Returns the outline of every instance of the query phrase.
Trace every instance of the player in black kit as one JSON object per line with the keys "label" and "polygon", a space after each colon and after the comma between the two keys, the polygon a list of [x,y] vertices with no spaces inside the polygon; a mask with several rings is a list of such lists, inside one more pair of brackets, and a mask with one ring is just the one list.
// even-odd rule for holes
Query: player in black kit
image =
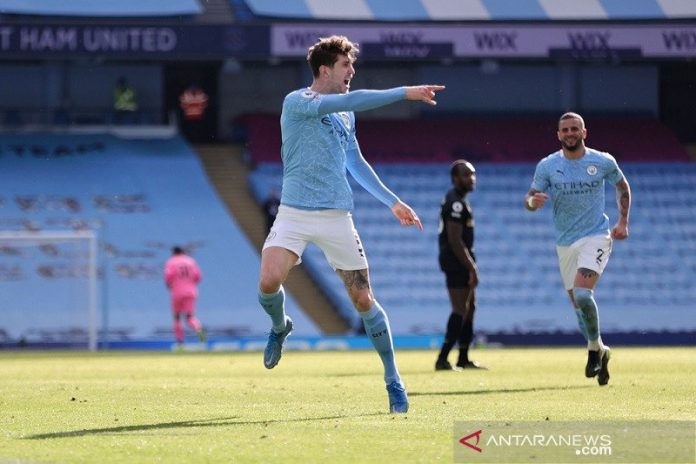
{"label": "player in black kit", "polygon": [[[467,194],[476,188],[476,175],[474,166],[468,161],[462,159],[452,162],[450,173],[453,188],[448,191],[442,202],[439,229],[439,264],[446,277],[446,283],[452,308],[447,325],[444,341],[435,365],[435,370],[487,369],[468,358],[468,350],[473,338],[473,320],[475,309],[475,291],[479,278],[473,249],[474,235],[474,220],[471,207],[466,198]],[[455,368],[451,365],[447,358],[455,343],[459,343],[459,356]]]}

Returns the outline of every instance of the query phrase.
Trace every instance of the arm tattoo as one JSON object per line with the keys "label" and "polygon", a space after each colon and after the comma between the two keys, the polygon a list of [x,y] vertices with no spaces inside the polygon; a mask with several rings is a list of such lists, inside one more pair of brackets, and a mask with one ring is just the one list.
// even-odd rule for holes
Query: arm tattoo
{"label": "arm tattoo", "polygon": [[357,290],[368,288],[370,287],[368,273],[367,269],[360,270],[356,270],[348,271],[339,270],[337,271],[341,277],[347,290],[349,290],[354,286]]}
{"label": "arm tattoo", "polygon": [[624,179],[616,185],[617,190],[616,194],[617,200],[617,205],[620,217],[628,219],[628,217],[631,204],[631,192],[630,187],[627,181]]}
{"label": "arm tattoo", "polygon": [[629,191],[624,191],[620,193],[618,204],[619,210],[621,217],[627,217],[630,205],[630,196]]}
{"label": "arm tattoo", "polygon": [[583,277],[588,279],[596,277],[598,275],[595,271],[585,268],[581,268],[577,270]]}

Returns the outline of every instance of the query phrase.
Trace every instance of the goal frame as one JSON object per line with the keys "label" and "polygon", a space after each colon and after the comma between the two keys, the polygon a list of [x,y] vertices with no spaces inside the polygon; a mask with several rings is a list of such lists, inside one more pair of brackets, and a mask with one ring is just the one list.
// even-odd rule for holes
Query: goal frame
{"label": "goal frame", "polygon": [[0,231],[0,240],[6,240],[23,241],[31,244],[56,243],[78,241],[87,241],[88,256],[88,273],[87,277],[88,281],[87,289],[88,317],[88,347],[89,351],[96,351],[98,348],[98,335],[97,324],[98,306],[97,283],[98,279],[97,262],[98,247],[97,242],[97,234],[92,230],[79,230],[75,231],[67,230],[60,230],[56,231]]}

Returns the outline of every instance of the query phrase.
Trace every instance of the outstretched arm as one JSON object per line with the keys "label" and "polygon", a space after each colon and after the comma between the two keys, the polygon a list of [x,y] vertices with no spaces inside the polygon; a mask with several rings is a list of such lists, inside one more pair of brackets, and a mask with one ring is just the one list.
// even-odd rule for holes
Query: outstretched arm
{"label": "outstretched arm", "polygon": [[444,89],[444,86],[436,85],[421,85],[423,86],[401,87],[384,90],[358,90],[343,94],[337,94],[323,95],[318,108],[319,115],[333,113],[343,111],[365,111],[394,103],[401,100],[408,100],[421,101],[433,105],[437,104],[434,98],[436,92]]}
{"label": "outstretched arm", "polygon": [[385,186],[371,166],[364,158],[359,148],[356,143],[355,148],[348,150],[346,162],[347,169],[360,185],[376,198],[387,206],[391,207],[399,201],[398,197]]}
{"label": "outstretched arm", "polygon": [[357,144],[355,148],[347,151],[347,168],[351,174],[361,186],[383,203],[391,208],[392,212],[402,225],[416,225],[422,231],[422,225],[416,213],[411,207],[404,203],[392,192],[384,185],[368,162],[364,158],[361,153]]}
{"label": "outstretched arm", "polygon": [[401,224],[406,226],[415,225],[422,231],[423,227],[421,222],[419,218],[413,209],[408,205],[404,203],[400,200],[398,200],[397,203],[392,206],[391,209],[395,217],[399,220]]}
{"label": "outstretched arm", "polygon": [[436,92],[446,89],[444,85],[421,85],[419,86],[413,86],[405,87],[406,91],[406,99],[414,101],[421,101],[428,104],[435,106],[437,103],[435,99]]}
{"label": "outstretched arm", "polygon": [[629,216],[631,204],[631,193],[630,186],[624,176],[615,186],[616,188],[616,197],[619,215],[617,222],[610,232],[613,239],[622,240],[627,238],[629,234],[628,229]]}

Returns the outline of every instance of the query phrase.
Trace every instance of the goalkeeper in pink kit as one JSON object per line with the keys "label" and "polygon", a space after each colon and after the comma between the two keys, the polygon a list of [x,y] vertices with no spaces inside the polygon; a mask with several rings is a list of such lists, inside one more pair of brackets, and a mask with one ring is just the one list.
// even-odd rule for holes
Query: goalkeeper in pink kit
{"label": "goalkeeper in pink kit", "polygon": [[185,316],[187,324],[196,332],[201,342],[206,342],[204,330],[200,321],[195,315],[198,292],[198,284],[201,279],[201,273],[197,263],[193,258],[185,254],[181,247],[175,246],[172,250],[172,256],[166,261],[164,272],[165,282],[171,294],[171,304],[174,321],[174,334],[178,344],[183,344],[185,336],[181,316]]}

